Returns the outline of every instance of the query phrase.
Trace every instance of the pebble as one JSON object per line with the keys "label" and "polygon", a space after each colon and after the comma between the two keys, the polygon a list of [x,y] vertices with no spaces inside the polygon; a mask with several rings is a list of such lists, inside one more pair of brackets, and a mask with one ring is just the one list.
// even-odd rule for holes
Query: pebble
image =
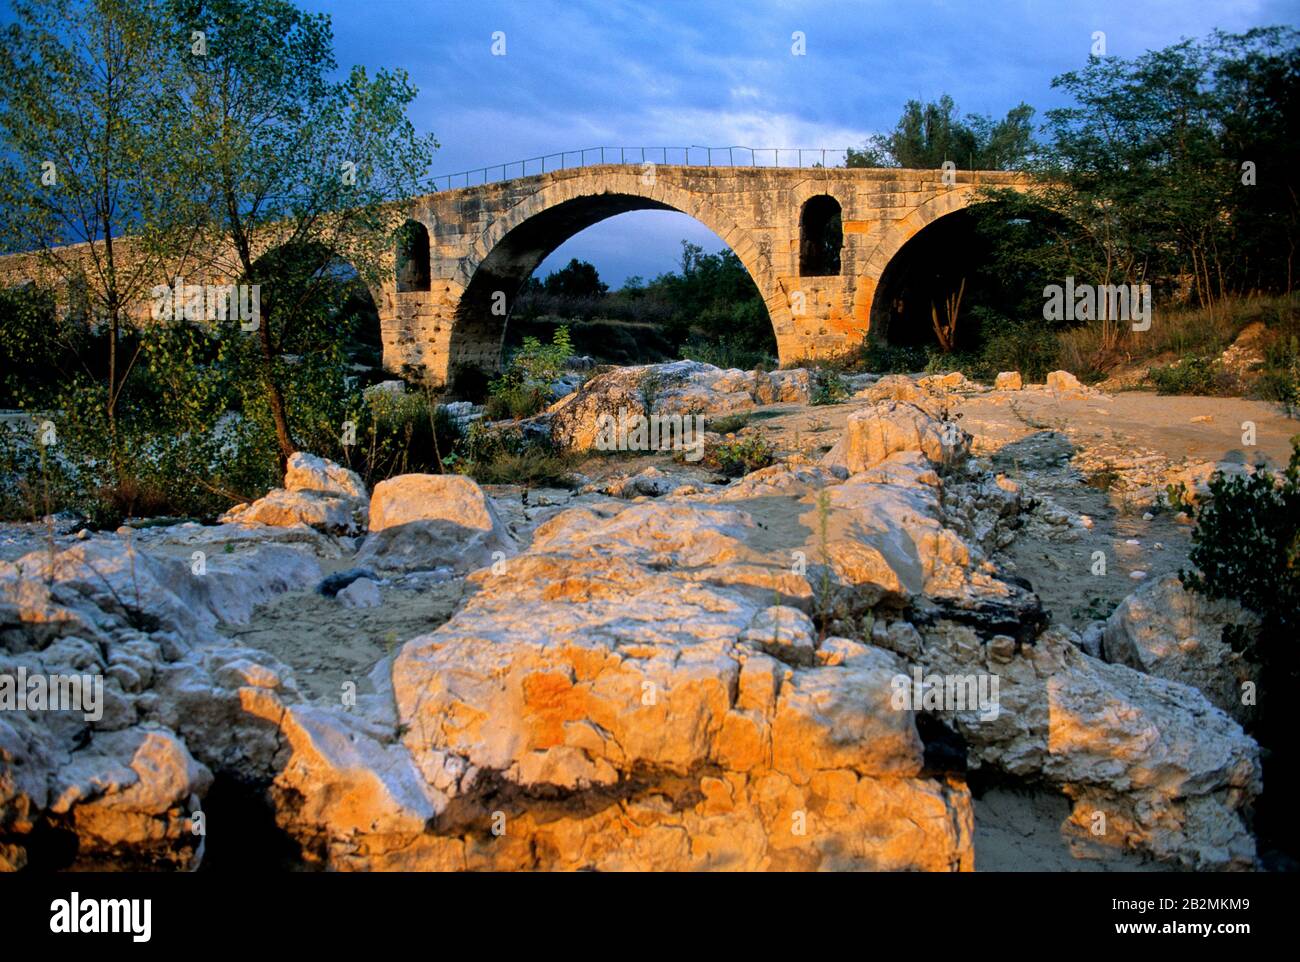
{"label": "pebble", "polygon": [[1147,512],[1142,515],[1142,519],[1145,521],[1150,521],[1154,519],[1154,515],[1150,512]]}
{"label": "pebble", "polygon": [[1136,580],[1144,579],[1147,575],[1147,571],[1138,570],[1134,570],[1129,573],[1129,578]]}

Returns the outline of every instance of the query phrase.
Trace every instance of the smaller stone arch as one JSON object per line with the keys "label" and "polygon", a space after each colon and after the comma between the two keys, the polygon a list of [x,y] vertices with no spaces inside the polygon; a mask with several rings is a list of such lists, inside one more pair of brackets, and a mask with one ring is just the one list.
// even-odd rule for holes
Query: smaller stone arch
{"label": "smaller stone arch", "polygon": [[841,272],[841,255],[843,244],[842,208],[838,200],[829,194],[822,193],[812,196],[803,204],[800,215],[799,276],[838,276]]}
{"label": "smaller stone arch", "polygon": [[408,219],[400,225],[395,233],[396,291],[400,293],[431,291],[431,265],[429,232],[426,226],[418,220]]}

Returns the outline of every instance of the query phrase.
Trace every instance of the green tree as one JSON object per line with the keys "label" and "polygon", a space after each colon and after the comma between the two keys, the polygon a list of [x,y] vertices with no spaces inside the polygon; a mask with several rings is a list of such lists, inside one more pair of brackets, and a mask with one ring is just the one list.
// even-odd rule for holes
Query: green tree
{"label": "green tree", "polygon": [[563,269],[549,273],[541,287],[545,294],[570,298],[599,297],[608,293],[608,285],[601,281],[595,266],[587,262],[573,258]]}
{"label": "green tree", "polygon": [[[200,201],[182,161],[193,145],[176,109],[178,50],[157,0],[16,0],[13,21],[0,37],[0,137],[6,148],[0,159],[0,205],[7,213],[0,223],[0,242],[6,250],[35,252],[42,267],[42,281],[66,292],[66,306],[80,321],[105,332],[106,362],[84,373],[103,372],[99,384],[84,386],[97,397],[115,466],[119,467],[118,408],[123,388],[139,354],[126,358],[123,349],[133,309],[161,281],[164,265],[183,264],[196,245],[201,220]],[[130,257],[124,256],[122,239],[130,236]]]}
{"label": "green tree", "polygon": [[[1300,104],[1300,54],[1293,29],[1268,28],[1241,35],[1217,34],[1205,42],[1189,40],[1131,59],[1092,57],[1083,68],[1054,78],[1053,86],[1066,92],[1072,103],[1046,113],[1045,139],[1033,168],[1037,183],[1028,193],[987,189],[988,206],[977,212],[995,239],[1003,269],[1012,275],[1036,274],[1059,283],[1067,276],[1097,284],[1152,284],[1159,297],[1189,286],[1194,301],[1213,309],[1224,296],[1252,289],[1290,289],[1297,217],[1296,109]],[[1243,184],[1242,162],[1252,159],[1258,184]]]}
{"label": "green tree", "polygon": [[1033,109],[1021,103],[998,122],[987,116],[970,115],[963,119],[958,116],[955,102],[946,93],[936,102],[908,101],[894,130],[888,134],[873,136],[861,150],[849,149],[846,167],[897,167],[913,169],[937,169],[947,160],[964,169],[1015,169],[1029,157],[1033,149],[1032,124]]}
{"label": "green tree", "polygon": [[285,389],[295,381],[294,358],[286,356],[299,333],[322,309],[312,289],[331,282],[334,260],[344,256],[364,282],[375,283],[392,270],[390,251],[403,214],[386,201],[416,193],[437,142],[416,134],[405,112],[417,93],[403,71],[378,71],[373,78],[356,66],[341,81],[331,79],[336,67],[329,17],[302,12],[284,0],[172,0],[179,39],[203,35],[203,50],[186,58],[183,98],[193,148],[190,157],[195,185],[210,201],[215,243],[226,243],[236,252],[232,272],[246,282],[277,284],[272,268],[286,266],[283,259],[258,264],[261,252],[283,246],[295,251],[286,289],[272,294],[258,328],[255,365],[282,463],[296,448]]}

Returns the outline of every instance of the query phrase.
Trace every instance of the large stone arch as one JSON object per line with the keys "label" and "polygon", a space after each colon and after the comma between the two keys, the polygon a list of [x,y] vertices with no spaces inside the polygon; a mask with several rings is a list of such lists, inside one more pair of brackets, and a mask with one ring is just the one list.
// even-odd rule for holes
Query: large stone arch
{"label": "large stone arch", "polygon": [[[772,265],[749,233],[702,195],[655,177],[649,182],[635,169],[598,178],[575,178],[545,185],[492,220],[475,239],[470,252],[459,264],[450,285],[458,294],[448,345],[448,367],[466,363],[489,368],[498,367],[508,313],[518,289],[548,254],[582,230],[617,214],[646,209],[672,210],[691,216],[720,237],[736,255],[756,285],[768,309],[782,360],[788,359],[789,344],[783,344],[782,332],[790,328],[788,303],[774,291]],[[491,313],[491,299],[500,291],[504,295],[507,317]]]}
{"label": "large stone arch", "polygon": [[[855,294],[854,315],[868,320],[868,330],[873,336],[878,333],[878,325],[883,311],[888,307],[882,303],[884,293],[881,289],[882,282],[886,280],[891,265],[913,238],[942,219],[967,210],[982,184],[970,182],[950,186],[917,205],[904,216],[888,223],[875,237],[860,262],[860,271]],[[1019,190],[1024,189],[1023,184],[1009,180],[997,185]]]}

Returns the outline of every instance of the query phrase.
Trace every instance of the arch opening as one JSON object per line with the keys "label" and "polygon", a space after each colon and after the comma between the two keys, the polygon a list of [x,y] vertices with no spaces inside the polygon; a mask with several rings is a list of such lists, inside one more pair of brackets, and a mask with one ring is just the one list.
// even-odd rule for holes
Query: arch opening
{"label": "arch opening", "polygon": [[808,199],[803,206],[800,218],[800,276],[835,276],[841,273],[841,252],[843,244],[842,211],[839,203],[833,196],[822,194]]}
{"label": "arch opening", "polygon": [[287,244],[267,251],[253,265],[253,279],[262,284],[261,307],[264,318],[275,318],[277,346],[282,353],[308,359],[321,355],[320,344],[333,335],[342,334],[342,357],[348,379],[363,386],[388,378],[383,368],[383,347],[378,305],[373,292],[353,263],[321,243]]}
{"label": "arch opening", "polygon": [[[453,383],[466,368],[491,371],[499,370],[510,319],[535,271],[556,249],[589,227],[621,214],[649,210],[683,213],[677,207],[639,195],[610,193],[584,196],[564,201],[534,215],[505,234],[479,263],[458,303],[450,336],[448,366]],[[639,335],[632,323],[618,333],[619,339],[645,337],[650,361],[668,342],[648,326]],[[750,271],[724,245],[719,259],[732,260],[757,292],[758,286]],[[634,363],[643,359],[613,351],[615,363]],[[766,328],[772,328],[761,296],[755,298],[762,312]],[[574,341],[580,353],[593,353],[583,350],[580,338]],[[546,330],[528,332],[545,337]],[[633,352],[638,346],[634,339],[630,346]],[[614,299],[622,292],[611,292]]]}
{"label": "arch opening", "polygon": [[430,244],[428,229],[418,221],[409,218],[396,231],[396,289],[399,293],[431,290]]}
{"label": "arch opening", "polygon": [[[893,347],[942,348],[940,336],[936,329],[936,316],[940,325],[954,324],[950,349],[960,351],[972,347],[978,334],[969,318],[981,265],[986,263],[987,250],[977,231],[975,218],[965,209],[941,217],[924,227],[904,243],[889,261],[877,285],[872,305],[870,329],[872,340]],[[953,297],[957,298],[955,316],[951,312]]]}

